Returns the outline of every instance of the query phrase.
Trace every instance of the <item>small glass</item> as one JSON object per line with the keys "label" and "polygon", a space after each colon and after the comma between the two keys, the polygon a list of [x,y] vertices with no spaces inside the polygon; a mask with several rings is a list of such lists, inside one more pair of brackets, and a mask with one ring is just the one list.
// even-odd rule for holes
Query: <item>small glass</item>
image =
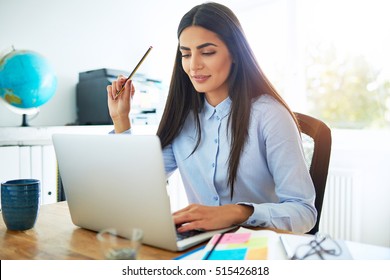
{"label": "small glass", "polygon": [[104,258],[107,260],[136,260],[138,257],[138,253],[139,249],[142,244],[143,234],[143,230],[136,228],[129,230],[129,234],[122,234],[128,238],[119,236],[117,230],[113,228],[101,230],[97,235],[97,239],[99,240]]}

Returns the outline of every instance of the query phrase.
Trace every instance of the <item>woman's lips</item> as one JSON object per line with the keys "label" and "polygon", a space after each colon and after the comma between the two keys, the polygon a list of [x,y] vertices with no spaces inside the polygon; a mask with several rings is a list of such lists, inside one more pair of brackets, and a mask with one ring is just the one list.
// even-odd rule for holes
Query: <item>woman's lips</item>
{"label": "woman's lips", "polygon": [[195,82],[199,83],[203,83],[207,81],[210,76],[211,75],[193,75],[192,78]]}

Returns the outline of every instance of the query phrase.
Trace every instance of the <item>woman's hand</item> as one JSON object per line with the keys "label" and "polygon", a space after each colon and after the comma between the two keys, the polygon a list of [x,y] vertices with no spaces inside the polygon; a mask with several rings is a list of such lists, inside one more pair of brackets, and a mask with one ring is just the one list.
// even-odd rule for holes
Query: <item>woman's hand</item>
{"label": "woman's hand", "polygon": [[205,206],[197,204],[192,204],[174,213],[173,216],[175,224],[179,225],[178,230],[180,232],[197,229],[208,230],[220,229],[243,223],[246,221],[253,212],[253,207],[244,205],[239,205],[231,204],[220,206]]}
{"label": "woman's hand", "polygon": [[[133,97],[135,90],[131,80],[129,80],[125,83],[127,77],[119,76],[116,80],[112,82],[112,85],[107,86],[108,103],[109,113],[112,120],[114,124],[115,132],[120,133],[129,129],[130,129],[131,125],[129,115],[131,107],[131,98]],[[120,95],[116,97],[116,93],[122,89],[124,84],[124,89]]]}

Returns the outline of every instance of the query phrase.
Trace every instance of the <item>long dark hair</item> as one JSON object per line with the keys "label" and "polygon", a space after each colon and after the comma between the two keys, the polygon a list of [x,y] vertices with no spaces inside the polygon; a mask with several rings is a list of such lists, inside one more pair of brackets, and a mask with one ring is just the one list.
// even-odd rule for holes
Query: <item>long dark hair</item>
{"label": "long dark hair", "polygon": [[[297,124],[295,116],[273,86],[262,72],[248,43],[238,19],[230,9],[220,4],[210,2],[196,6],[183,16],[179,25],[177,33],[179,39],[182,30],[190,26],[199,26],[216,33],[227,46],[232,58],[233,63],[229,77],[229,96],[232,101],[231,113],[229,115],[228,122],[231,126],[231,147],[229,156],[228,183],[231,189],[231,199],[233,196],[234,186],[241,153],[248,137],[248,130],[251,111],[251,105],[254,99],[264,94],[269,94],[286,107]],[[204,103],[204,93],[197,92],[182,67],[182,56],[178,45],[170,87],[165,108],[157,133],[161,141],[162,147],[169,145],[180,132],[189,113],[192,112],[195,120],[198,133],[198,138],[193,151],[197,148],[201,140],[201,133],[199,115]]]}

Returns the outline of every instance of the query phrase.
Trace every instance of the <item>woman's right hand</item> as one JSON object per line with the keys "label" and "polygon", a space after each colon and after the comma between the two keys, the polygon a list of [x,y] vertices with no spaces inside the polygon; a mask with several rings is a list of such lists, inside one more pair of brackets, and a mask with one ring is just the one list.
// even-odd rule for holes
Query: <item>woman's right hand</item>
{"label": "woman's right hand", "polygon": [[[126,81],[126,77],[121,75],[107,87],[108,103],[109,113],[114,125],[115,133],[120,133],[125,131],[131,128],[131,124],[129,116],[131,107],[131,100],[134,94],[135,89],[131,80]],[[120,95],[116,97],[116,93],[122,89],[124,84],[124,89]]]}

